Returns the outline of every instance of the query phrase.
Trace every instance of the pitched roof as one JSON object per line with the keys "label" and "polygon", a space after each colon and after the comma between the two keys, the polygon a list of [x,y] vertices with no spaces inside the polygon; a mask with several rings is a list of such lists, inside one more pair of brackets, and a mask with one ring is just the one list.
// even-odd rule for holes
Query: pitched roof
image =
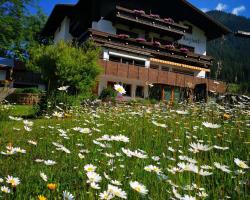
{"label": "pitched roof", "polygon": [[58,26],[62,21],[65,17],[66,16],[71,15],[75,7],[75,5],[73,4],[56,4],[46,23],[42,31],[42,35],[48,36],[52,36],[55,32],[58,27]]}
{"label": "pitched roof", "polygon": [[[115,4],[121,5],[125,7],[127,6],[136,9],[142,9],[149,10],[155,12],[163,17],[171,17],[180,21],[186,20],[190,22],[198,27],[204,31],[208,39],[209,40],[217,38],[232,32],[226,27],[213,19],[205,13],[200,10],[187,1],[185,0],[147,0],[148,1],[142,0],[79,0],[76,5],[57,4],[51,14],[42,32],[43,35],[49,36],[53,35],[56,29],[65,16],[72,16],[80,13],[83,17],[87,11],[90,12],[90,11],[94,12],[91,17],[95,17],[101,13],[106,13],[107,7],[110,9]],[[85,28],[90,28],[89,26]]]}

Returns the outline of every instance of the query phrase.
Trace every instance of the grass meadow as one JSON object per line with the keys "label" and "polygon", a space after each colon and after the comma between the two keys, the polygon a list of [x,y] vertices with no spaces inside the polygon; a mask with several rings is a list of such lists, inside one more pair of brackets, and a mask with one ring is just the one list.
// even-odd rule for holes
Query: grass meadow
{"label": "grass meadow", "polygon": [[189,105],[181,104],[175,107],[169,107],[164,104],[149,105],[137,104],[123,104],[75,107],[65,113],[60,107],[53,113],[36,118],[32,118],[32,107],[12,106],[1,106],[0,129],[0,199],[18,199],[22,200],[37,199],[75,199],[79,200],[116,199],[144,200],[189,199],[232,199],[239,200],[250,199],[250,176],[249,172],[250,156],[250,108],[244,104],[228,107],[224,107],[214,103],[208,104],[195,104]]}

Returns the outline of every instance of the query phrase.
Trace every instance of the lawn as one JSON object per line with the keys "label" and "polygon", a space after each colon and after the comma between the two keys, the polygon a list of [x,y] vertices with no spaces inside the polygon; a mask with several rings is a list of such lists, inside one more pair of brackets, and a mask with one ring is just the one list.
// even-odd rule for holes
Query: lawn
{"label": "lawn", "polygon": [[[139,104],[127,105],[123,104],[112,106],[105,104],[98,106],[75,107],[66,114],[59,110],[53,114],[37,118],[25,120],[33,111],[28,111],[22,107],[13,106],[2,108],[1,112],[8,116],[0,118],[0,188],[0,198],[9,199],[71,199],[71,193],[75,200],[86,199],[90,200],[101,199],[129,199],[133,200],[146,199],[154,200],[177,199],[250,199],[250,177],[249,173],[250,155],[250,111],[248,106],[242,106],[225,107],[212,103],[208,105],[195,104],[191,105],[181,104],[174,108],[170,108],[164,104],[158,105],[143,105]],[[18,178],[19,181],[10,177],[7,182],[8,175]],[[24,118],[19,120],[18,116]]]}

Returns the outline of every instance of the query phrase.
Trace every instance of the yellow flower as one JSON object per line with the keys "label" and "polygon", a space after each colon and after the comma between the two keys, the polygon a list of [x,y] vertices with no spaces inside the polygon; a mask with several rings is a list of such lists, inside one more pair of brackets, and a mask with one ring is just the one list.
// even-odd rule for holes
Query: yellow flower
{"label": "yellow flower", "polygon": [[230,115],[229,115],[225,113],[223,116],[224,120],[226,120],[230,119]]}
{"label": "yellow flower", "polygon": [[42,195],[39,195],[38,198],[38,200],[47,200],[47,198]]}
{"label": "yellow flower", "polygon": [[71,115],[66,113],[63,115],[67,118],[69,118],[73,116]]}
{"label": "yellow flower", "polygon": [[48,184],[47,185],[48,189],[52,191],[54,191],[56,189],[57,185],[52,183]]}

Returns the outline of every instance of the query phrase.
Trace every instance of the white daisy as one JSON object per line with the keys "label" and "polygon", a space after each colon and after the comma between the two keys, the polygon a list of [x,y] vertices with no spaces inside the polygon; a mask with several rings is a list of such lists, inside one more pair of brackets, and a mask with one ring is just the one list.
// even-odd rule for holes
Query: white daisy
{"label": "white daisy", "polygon": [[91,164],[88,164],[84,166],[84,170],[87,172],[94,172],[95,171],[97,167]]}
{"label": "white daisy", "polygon": [[244,169],[248,169],[249,167],[245,162],[237,158],[234,159],[235,164],[239,166],[239,167]]}
{"label": "white daisy", "polygon": [[46,182],[47,182],[47,178],[48,179],[46,174],[42,172],[40,172],[40,177]]}
{"label": "white daisy", "polygon": [[123,88],[124,87],[118,84],[116,84],[115,86],[114,84],[114,88],[118,93],[122,94],[126,94],[126,90]]}
{"label": "white daisy", "polygon": [[146,195],[148,192],[147,188],[142,184],[136,181],[130,181],[130,185],[132,189],[133,189],[139,193],[143,195]]}
{"label": "white daisy", "polygon": [[74,197],[71,193],[67,191],[63,191],[63,200],[73,200],[74,198]]}
{"label": "white daisy", "polygon": [[221,125],[209,123],[210,122],[205,122],[201,123],[206,127],[209,128],[216,129],[221,127]]}
{"label": "white daisy", "polygon": [[10,193],[10,189],[9,188],[5,186],[1,186],[1,191],[4,193]]}
{"label": "white daisy", "polygon": [[10,176],[8,175],[6,179],[6,182],[12,185],[12,187],[15,187],[20,184],[20,179],[16,177]]}
{"label": "white daisy", "polygon": [[110,185],[109,183],[108,188],[108,192],[112,194],[117,197],[124,199],[127,199],[127,193],[120,188],[116,186]]}

